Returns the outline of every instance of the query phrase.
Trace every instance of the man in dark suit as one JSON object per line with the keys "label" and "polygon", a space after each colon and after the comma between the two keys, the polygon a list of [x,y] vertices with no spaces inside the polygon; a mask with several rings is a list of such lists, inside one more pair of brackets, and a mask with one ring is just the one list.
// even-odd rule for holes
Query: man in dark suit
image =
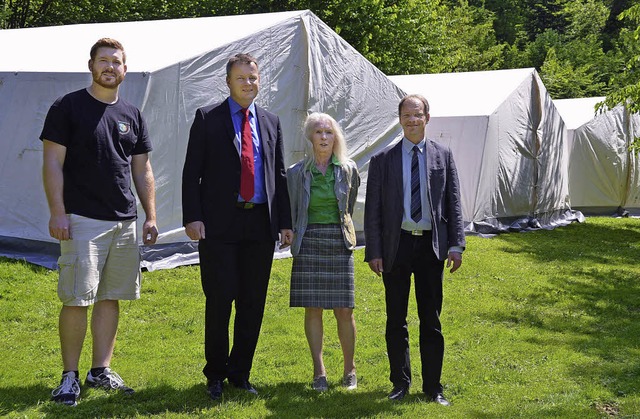
{"label": "man in dark suit", "polygon": [[[292,240],[290,206],[286,184],[282,135],[279,117],[254,104],[254,100],[258,93],[260,79],[256,59],[247,54],[237,54],[228,61],[226,81],[231,95],[221,103],[198,109],[191,129],[183,173],[182,191],[183,217],[186,233],[192,240],[199,240],[199,251],[202,287],[206,298],[205,329],[205,352],[206,364],[203,371],[207,379],[208,393],[213,400],[221,399],[223,392],[223,382],[226,378],[232,386],[257,394],[249,379],[254,354],[260,332],[275,244],[280,233],[281,248],[288,246]],[[232,306],[235,300],[235,313],[233,344],[229,353],[229,324]]]}
{"label": "man in dark suit", "polygon": [[400,142],[371,158],[368,174],[365,206],[364,227],[366,242],[365,259],[373,271],[383,278],[387,313],[386,334],[387,351],[390,364],[390,379],[393,385],[389,399],[398,401],[405,397],[411,383],[411,375],[408,328],[406,320],[411,277],[413,272],[420,328],[420,354],[422,362],[423,391],[427,399],[443,405],[449,405],[440,382],[444,350],[444,342],[439,318],[442,307],[444,260],[453,273],[461,266],[465,241],[458,177],[451,150],[425,138],[425,129],[429,119],[429,103],[421,95],[408,95],[399,103],[399,117],[405,136]]}

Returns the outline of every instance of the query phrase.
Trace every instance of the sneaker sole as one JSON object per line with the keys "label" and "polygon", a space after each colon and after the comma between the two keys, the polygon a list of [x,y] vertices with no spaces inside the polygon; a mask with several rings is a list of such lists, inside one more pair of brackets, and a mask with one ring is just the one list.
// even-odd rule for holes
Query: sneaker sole
{"label": "sneaker sole", "polygon": [[85,380],[85,385],[91,388],[100,389],[104,390],[105,391],[118,391],[128,395],[134,394],[136,391],[130,388],[125,389],[119,388],[113,388],[100,385],[102,384],[97,383],[93,383],[87,380]]}

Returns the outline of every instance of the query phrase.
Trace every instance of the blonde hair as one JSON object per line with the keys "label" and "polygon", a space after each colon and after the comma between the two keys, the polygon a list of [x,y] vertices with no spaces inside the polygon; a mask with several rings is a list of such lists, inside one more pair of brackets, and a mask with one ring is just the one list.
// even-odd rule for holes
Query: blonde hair
{"label": "blonde hair", "polygon": [[314,164],[314,156],[312,138],[316,125],[322,122],[328,122],[330,125],[334,135],[333,155],[341,164],[346,162],[348,159],[346,143],[343,132],[335,119],[329,115],[324,113],[315,112],[308,115],[304,123],[303,130],[306,139],[305,148],[305,162],[304,166],[307,168]]}

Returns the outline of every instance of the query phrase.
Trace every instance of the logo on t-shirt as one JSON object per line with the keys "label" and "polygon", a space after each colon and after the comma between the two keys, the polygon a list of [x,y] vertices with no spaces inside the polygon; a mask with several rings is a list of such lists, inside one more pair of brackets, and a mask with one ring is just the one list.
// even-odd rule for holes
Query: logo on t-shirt
{"label": "logo on t-shirt", "polygon": [[127,122],[118,121],[118,129],[121,134],[127,134],[130,130],[130,124]]}

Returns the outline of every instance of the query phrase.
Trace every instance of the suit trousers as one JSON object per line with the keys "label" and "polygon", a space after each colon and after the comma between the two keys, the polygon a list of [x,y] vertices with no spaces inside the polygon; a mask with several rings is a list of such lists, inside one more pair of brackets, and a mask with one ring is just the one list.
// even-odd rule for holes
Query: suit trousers
{"label": "suit trousers", "polygon": [[[235,209],[235,219],[230,222],[235,238],[209,238],[199,241],[199,251],[202,287],[206,298],[205,319],[205,354],[206,364],[203,371],[209,382],[228,378],[230,382],[239,383],[249,379],[250,372],[262,322],[275,244],[270,232],[268,210],[266,204],[257,206],[252,209]],[[235,301],[235,313],[232,348],[229,353],[229,325],[232,307]]]}
{"label": "suit trousers", "polygon": [[440,381],[444,352],[444,343],[439,316],[442,308],[443,294],[443,278],[444,262],[437,259],[432,247],[430,231],[425,231],[421,237],[402,232],[395,261],[390,271],[383,273],[387,318],[385,338],[390,366],[390,380],[394,386],[409,386],[411,382],[411,373],[408,326],[407,321],[408,301],[411,285],[411,273],[414,277],[415,291],[419,321],[419,342],[422,367],[423,391],[426,395],[430,396],[443,391]]}

